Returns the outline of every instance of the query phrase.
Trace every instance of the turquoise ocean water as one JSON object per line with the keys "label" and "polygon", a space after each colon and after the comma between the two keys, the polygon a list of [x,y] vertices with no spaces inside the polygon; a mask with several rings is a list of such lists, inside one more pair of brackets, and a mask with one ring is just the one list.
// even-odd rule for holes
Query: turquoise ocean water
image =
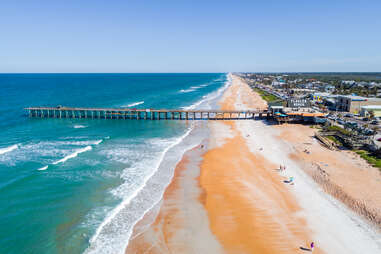
{"label": "turquoise ocean water", "polygon": [[158,201],[173,172],[173,167],[185,150],[191,146],[193,141],[185,138],[192,131],[193,125],[184,121],[173,121],[54,119],[29,119],[22,108],[30,106],[75,106],[151,108],[212,108],[215,100],[229,83],[229,76],[225,74],[0,74],[0,253],[122,253],[130,235],[133,225]]}

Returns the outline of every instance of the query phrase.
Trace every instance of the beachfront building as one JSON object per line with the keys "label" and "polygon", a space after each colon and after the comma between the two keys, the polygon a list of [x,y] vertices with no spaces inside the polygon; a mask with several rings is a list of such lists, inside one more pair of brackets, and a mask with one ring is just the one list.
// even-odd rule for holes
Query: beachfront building
{"label": "beachfront building", "polygon": [[287,101],[287,107],[294,108],[306,108],[310,107],[310,100],[307,98],[289,98]]}
{"label": "beachfront building", "polygon": [[342,96],[338,96],[337,103],[337,110],[349,112],[357,114],[360,113],[361,108],[362,106],[373,105],[381,105],[381,98],[370,98],[358,96],[348,95],[340,95]]}
{"label": "beachfront building", "polygon": [[381,117],[381,105],[365,105],[367,106],[362,106],[360,111],[360,115],[364,117],[369,116],[371,111],[373,111],[375,117]]}

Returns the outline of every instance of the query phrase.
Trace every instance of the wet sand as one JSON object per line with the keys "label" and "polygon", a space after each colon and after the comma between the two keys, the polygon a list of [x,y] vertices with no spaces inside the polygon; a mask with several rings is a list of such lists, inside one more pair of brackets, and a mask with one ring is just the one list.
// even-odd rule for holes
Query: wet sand
{"label": "wet sand", "polygon": [[[198,146],[187,152],[175,170],[175,176],[165,192],[162,202],[141,221],[135,226],[133,236],[130,241],[125,253],[307,253],[300,247],[307,248],[311,241],[317,242],[314,253],[377,253],[380,249],[380,243],[376,242],[380,235],[375,233],[349,211],[338,203],[329,199],[300,167],[292,156],[294,152],[286,137],[283,141],[279,135],[293,136],[282,133],[279,127],[270,126],[260,121],[209,121],[210,138],[203,143],[204,147]],[[224,94],[220,104],[222,109],[262,108],[266,106],[265,102],[245,84],[239,78],[235,78],[232,84]],[[279,164],[287,165],[287,172],[278,172]],[[284,182],[291,176],[295,178],[295,186]]]}
{"label": "wet sand", "polygon": [[199,166],[202,154],[207,150],[199,145],[186,153],[175,169],[175,173],[171,183],[166,190],[162,202],[157,206],[160,210],[158,214],[155,209],[145,215],[145,217],[135,226],[134,231],[125,253],[223,253],[222,248],[210,230],[207,214],[202,205],[200,199],[203,195],[198,183],[199,173],[200,173]]}

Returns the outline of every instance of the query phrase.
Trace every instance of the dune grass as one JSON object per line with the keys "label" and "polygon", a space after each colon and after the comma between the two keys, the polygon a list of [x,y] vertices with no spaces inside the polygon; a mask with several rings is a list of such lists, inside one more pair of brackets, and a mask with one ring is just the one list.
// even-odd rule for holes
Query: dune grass
{"label": "dune grass", "polygon": [[342,134],[349,136],[351,133],[351,132],[338,126],[329,126],[328,129],[330,131],[336,131],[341,133]]}
{"label": "dune grass", "polygon": [[280,100],[277,97],[269,93],[258,88],[253,88],[253,90],[259,94],[262,98],[263,99],[268,102],[272,102]]}
{"label": "dune grass", "polygon": [[336,145],[341,146],[343,145],[336,137],[332,136],[326,136],[326,138],[334,142]]}
{"label": "dune grass", "polygon": [[367,151],[363,150],[355,150],[356,153],[360,155],[360,157],[367,161],[367,162],[373,166],[379,168],[377,169],[381,170],[381,159],[378,158]]}

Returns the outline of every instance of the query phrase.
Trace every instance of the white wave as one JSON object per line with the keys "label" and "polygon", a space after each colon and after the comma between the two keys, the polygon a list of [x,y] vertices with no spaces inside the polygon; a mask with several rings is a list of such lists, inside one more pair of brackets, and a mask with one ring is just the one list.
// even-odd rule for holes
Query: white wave
{"label": "white wave", "polygon": [[89,126],[79,125],[74,125],[73,129],[74,127],[76,129],[81,128],[86,128]]}
{"label": "white wave", "polygon": [[195,91],[197,89],[191,88],[189,89],[182,89],[178,92],[181,93],[187,93]]}
{"label": "white wave", "polygon": [[121,106],[122,107],[131,107],[143,104],[145,102],[143,101],[138,101],[140,102],[135,102],[130,104]]}
{"label": "white wave", "polygon": [[74,153],[70,154],[59,160],[52,163],[52,164],[56,165],[57,164],[62,163],[72,158],[74,158],[78,156],[78,154],[91,150],[92,150],[92,147],[90,146],[86,146],[86,147],[76,150]]}
{"label": "white wave", "polygon": [[95,145],[101,144],[100,143],[104,140],[100,139],[102,140],[98,140],[93,143]]}
{"label": "white wave", "polygon": [[[106,225],[110,224],[113,220],[122,210],[124,208],[137,196],[139,192],[143,190],[149,180],[156,172],[164,159],[167,152],[173,147],[180,143],[192,130],[190,127],[185,134],[178,138],[164,149],[160,155],[157,161],[153,171],[144,178],[143,184],[136,189],[131,195],[127,197],[116,207],[111,211],[108,214],[102,223],[97,227],[95,234],[91,237],[90,241],[90,245],[84,253],[114,253],[104,245],[109,241],[104,242],[104,237],[101,241],[103,242],[97,242],[98,238],[103,238],[99,236],[101,236],[102,232]],[[127,242],[130,237],[132,233],[132,226],[125,238]],[[119,247],[116,253],[124,253],[124,249]],[[113,248],[113,252],[115,250],[112,246],[108,246],[109,248]],[[99,249],[98,246],[103,246]],[[119,243],[124,245],[126,243]]]}
{"label": "white wave", "polygon": [[77,141],[67,142],[64,144],[73,145],[96,145],[100,144],[103,140],[101,139],[99,140],[94,140],[96,141],[91,140],[87,141]]}
{"label": "white wave", "polygon": [[16,149],[18,149],[19,146],[16,144],[14,145],[12,145],[8,147],[2,148],[0,148],[0,155],[3,154],[10,152]]}
{"label": "white wave", "polygon": [[103,140],[101,139],[99,140],[95,140],[79,141],[57,141],[52,143],[52,145],[76,145],[80,146],[87,145],[96,145],[100,144]]}
{"label": "white wave", "polygon": [[205,83],[207,84],[203,84],[196,86],[192,86],[188,89],[182,89],[178,92],[181,93],[187,93],[192,92],[204,87],[208,86],[211,83]]}
{"label": "white wave", "polygon": [[48,168],[48,164],[47,166],[42,167],[37,170],[41,171],[46,170]]}
{"label": "white wave", "polygon": [[218,89],[218,90],[208,94],[208,95],[203,96],[202,99],[191,105],[190,106],[182,107],[182,109],[187,110],[192,110],[200,107],[201,105],[213,100],[217,98],[222,95],[225,90],[231,85],[232,80],[231,73],[228,73],[226,77],[226,80],[225,85]]}

